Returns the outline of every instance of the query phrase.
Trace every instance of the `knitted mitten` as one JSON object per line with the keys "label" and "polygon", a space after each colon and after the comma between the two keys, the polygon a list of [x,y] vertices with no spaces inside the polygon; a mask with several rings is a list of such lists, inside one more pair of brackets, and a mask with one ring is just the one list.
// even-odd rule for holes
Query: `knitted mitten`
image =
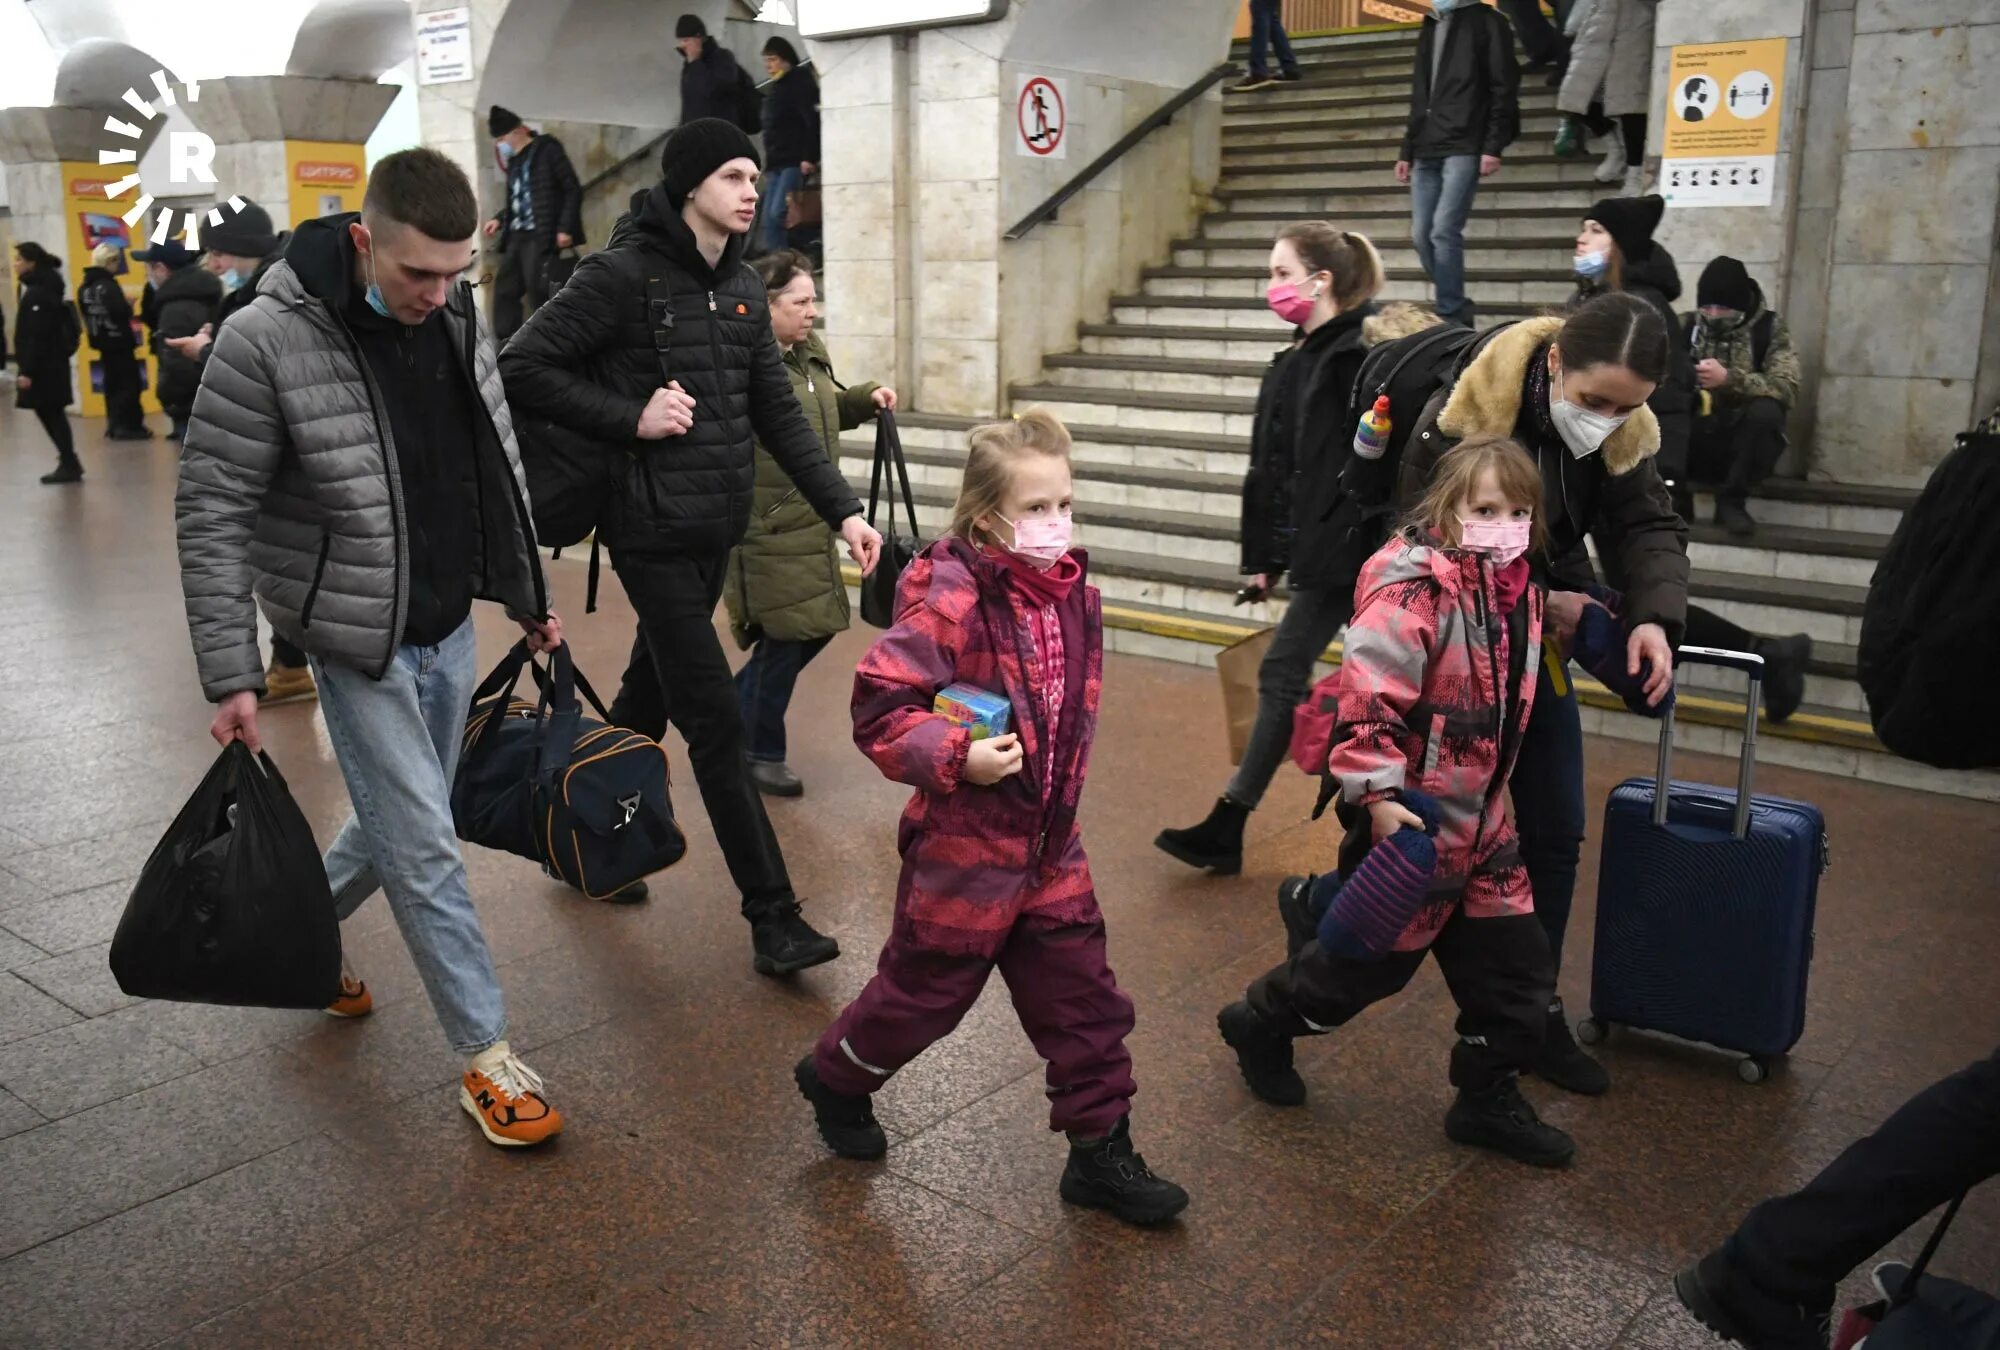
{"label": "knitted mitten", "polygon": [[1387,956],[1425,902],[1437,862],[1436,834],[1439,808],[1427,794],[1407,789],[1399,792],[1397,800],[1425,823],[1422,832],[1405,827],[1377,842],[1351,874],[1328,887],[1325,877],[1315,888],[1314,906],[1325,905],[1317,935],[1324,950],[1355,960],[1377,960]]}
{"label": "knitted mitten", "polygon": [[1628,632],[1617,614],[1620,595],[1592,587],[1591,594],[1609,608],[1586,604],[1579,620],[1572,647],[1572,659],[1607,688],[1620,697],[1629,711],[1654,719],[1662,716],[1672,697],[1672,689],[1658,706],[1648,706],[1643,687],[1651,672],[1650,661],[1642,662],[1640,674],[1636,677],[1627,674],[1627,652]]}

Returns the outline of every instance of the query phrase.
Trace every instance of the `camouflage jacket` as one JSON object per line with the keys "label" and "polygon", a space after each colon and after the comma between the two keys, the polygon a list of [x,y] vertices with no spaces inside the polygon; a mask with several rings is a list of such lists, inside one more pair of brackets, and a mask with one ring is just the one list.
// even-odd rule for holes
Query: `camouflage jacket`
{"label": "camouflage jacket", "polygon": [[1739,404],[1757,396],[1775,399],[1789,411],[1797,402],[1800,380],[1800,363],[1783,317],[1773,315],[1770,343],[1760,371],[1753,357],[1752,328],[1766,311],[1761,303],[1738,320],[1723,324],[1692,314],[1691,351],[1695,363],[1712,357],[1730,370],[1729,382],[1709,392],[1719,405]]}

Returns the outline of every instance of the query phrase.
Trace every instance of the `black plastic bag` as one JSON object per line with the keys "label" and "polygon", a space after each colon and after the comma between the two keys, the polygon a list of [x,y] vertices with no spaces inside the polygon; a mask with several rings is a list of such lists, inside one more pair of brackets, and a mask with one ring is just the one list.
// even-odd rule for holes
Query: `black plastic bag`
{"label": "black plastic bag", "polygon": [[[875,571],[860,582],[860,611],[864,621],[877,628],[892,628],[896,617],[896,597],[900,576],[923,546],[918,531],[913,496],[894,415],[886,409],[878,414],[877,437],[866,521],[875,528],[877,508],[883,487],[893,465],[894,478],[887,482],[889,501],[882,534],[882,548]],[[910,532],[907,536],[897,534],[895,504],[899,481]]]}
{"label": "black plastic bag", "polygon": [[324,1008],[340,994],[341,950],[339,928],[322,860],[309,825],[272,760],[234,740],[223,751],[151,855],[129,899],[110,948],[110,967],[122,991],[135,997],[225,1005]]}

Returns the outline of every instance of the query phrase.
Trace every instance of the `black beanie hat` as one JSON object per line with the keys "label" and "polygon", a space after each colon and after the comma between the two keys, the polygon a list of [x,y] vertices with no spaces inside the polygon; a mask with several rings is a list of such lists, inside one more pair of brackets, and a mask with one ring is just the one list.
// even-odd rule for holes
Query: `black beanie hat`
{"label": "black beanie hat", "polygon": [[668,136],[662,152],[663,186],[671,206],[678,211],[687,196],[709,176],[729,161],[738,158],[748,158],[761,169],[761,157],[749,136],[731,122],[717,118],[702,118],[682,125]]}
{"label": "black beanie hat", "polygon": [[271,217],[264,208],[246,199],[243,208],[232,215],[226,215],[222,223],[202,231],[200,237],[206,248],[245,258],[264,258],[276,251],[278,241]]}
{"label": "black beanie hat", "polygon": [[1586,212],[1584,218],[1596,221],[1609,233],[1627,262],[1641,262],[1651,254],[1653,247],[1653,234],[1665,214],[1665,199],[1657,195],[1638,197],[1614,197],[1601,200]]}
{"label": "black beanie hat", "polygon": [[1712,260],[1705,268],[1698,281],[1696,298],[1697,307],[1718,306],[1745,312],[1753,308],[1755,301],[1755,286],[1744,264],[1733,257],[1722,255]]}
{"label": "black beanie hat", "polygon": [[523,124],[520,116],[500,105],[496,104],[490,107],[487,116],[487,128],[490,137],[497,138],[509,133]]}
{"label": "black beanie hat", "polygon": [[780,36],[772,36],[763,46],[761,55],[778,57],[794,68],[800,64],[800,59],[796,50],[787,40]]}
{"label": "black beanie hat", "polygon": [[675,32],[677,40],[708,36],[704,22],[699,16],[692,14],[682,14],[677,21]]}

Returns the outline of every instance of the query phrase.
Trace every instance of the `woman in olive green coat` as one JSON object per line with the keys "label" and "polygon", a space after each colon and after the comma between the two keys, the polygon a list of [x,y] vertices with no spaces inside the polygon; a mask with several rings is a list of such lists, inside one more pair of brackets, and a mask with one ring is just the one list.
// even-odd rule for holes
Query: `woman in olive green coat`
{"label": "woman in olive green coat", "polygon": [[[736,676],[751,777],[760,791],[775,796],[800,796],[804,786],[787,765],[784,719],[798,674],[849,621],[849,603],[835,551],[835,536],[760,444],[755,455],[756,479],[750,525],[729,561],[724,593],[734,637],[753,654]],[[813,331],[818,294],[808,258],[786,249],[763,256],[755,263],[767,286],[772,324],[795,394],[833,461],[839,462],[838,434],[897,406],[895,391],[871,383],[848,388],[836,382],[824,344]]]}

